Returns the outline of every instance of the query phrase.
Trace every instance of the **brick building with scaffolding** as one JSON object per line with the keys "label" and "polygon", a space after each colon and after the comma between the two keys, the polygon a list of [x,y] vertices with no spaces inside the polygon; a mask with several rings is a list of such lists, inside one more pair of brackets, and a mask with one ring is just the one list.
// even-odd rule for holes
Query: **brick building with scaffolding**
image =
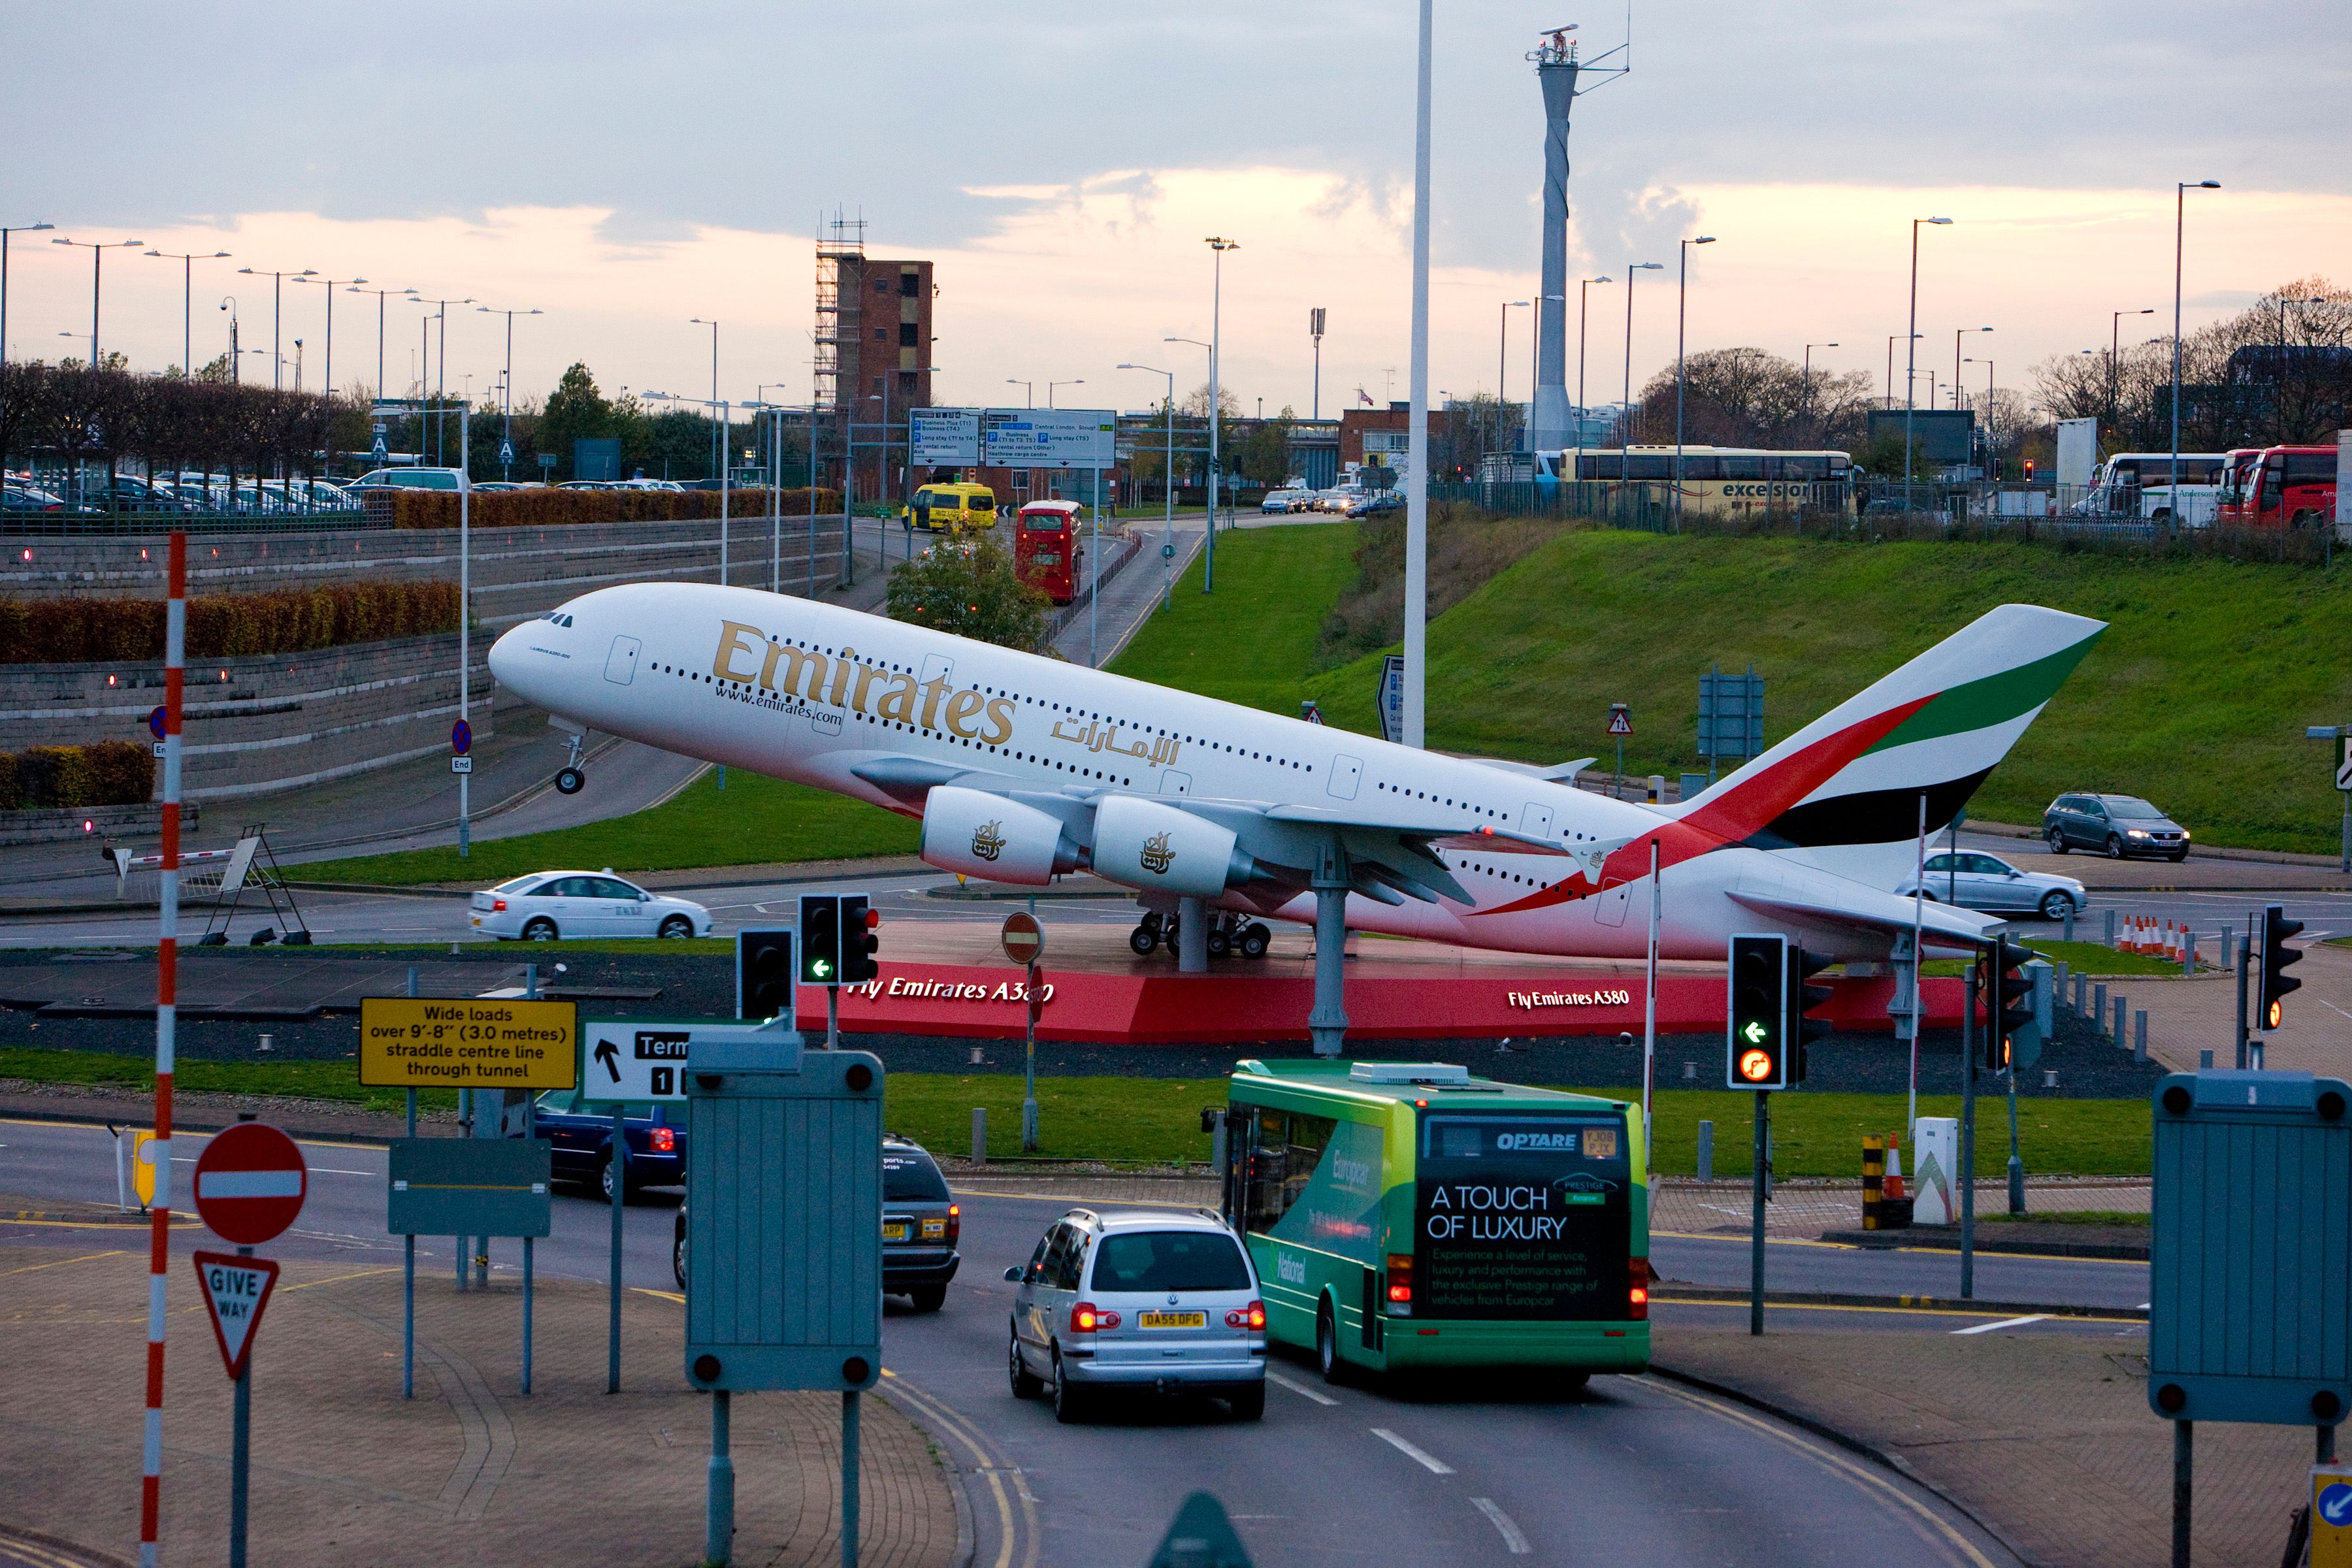
{"label": "brick building with scaffolding", "polygon": [[905,499],[907,409],[931,405],[935,287],[929,260],[875,258],[865,254],[864,219],[835,217],[827,223],[815,248],[815,401],[827,467],[839,464],[845,450],[855,454],[855,500],[861,506],[872,500]]}

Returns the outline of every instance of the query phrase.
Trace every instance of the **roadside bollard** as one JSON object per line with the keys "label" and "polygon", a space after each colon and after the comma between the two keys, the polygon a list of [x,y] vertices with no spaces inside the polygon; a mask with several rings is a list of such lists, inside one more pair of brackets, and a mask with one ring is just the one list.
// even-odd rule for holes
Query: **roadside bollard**
{"label": "roadside bollard", "polygon": [[2147,1014],[2144,1009],[2134,1014],[2134,1058],[2136,1062],[2144,1063],[2147,1060]]}
{"label": "roadside bollard", "polygon": [[1698,1123],[1697,1137],[1696,1175],[1698,1182],[1708,1183],[1714,1179],[1714,1155],[1715,1128],[1712,1120],[1703,1120]]}
{"label": "roadside bollard", "polygon": [[2063,940],[2071,943],[2074,939],[2074,931],[2075,910],[2071,901],[2063,917]]}
{"label": "roadside bollard", "polygon": [[2052,994],[2061,1005],[2065,1004],[2070,965],[2064,961],[2058,961],[2054,965],[2053,973]]}
{"label": "roadside bollard", "polygon": [[2055,1090],[2058,1086],[2058,1079],[2057,1068],[2045,1067],[2042,1070],[2042,1086],[2045,1090]]}
{"label": "roadside bollard", "polygon": [[2073,1005],[2074,1011],[2079,1015],[2085,1010],[2088,984],[2087,974],[2077,973],[2074,977]]}
{"label": "roadside bollard", "polygon": [[2219,963],[2220,968],[2225,971],[2232,970],[2234,966],[2232,952],[2232,929],[2225,924],[2220,931],[2221,947]]}
{"label": "roadside bollard", "polygon": [[2113,1016],[2112,1038],[2115,1044],[2120,1047],[2126,1045],[2127,1037],[2126,1028],[2127,1015],[2126,998],[2120,993],[2112,996]]}
{"label": "roadside bollard", "polygon": [[986,1121],[987,1115],[985,1107],[973,1107],[971,1112],[971,1163],[976,1166],[984,1166],[987,1163]]}
{"label": "roadside bollard", "polygon": [[2103,981],[2093,987],[2093,1000],[2089,1014],[2091,1023],[2095,1029],[2105,1032],[2106,1017],[2106,984]]}
{"label": "roadside bollard", "polygon": [[2110,908],[2105,911],[2105,931],[2103,944],[2111,951],[2116,948],[2117,921],[2116,909]]}
{"label": "roadside bollard", "polygon": [[2181,957],[2183,976],[2193,976],[2197,968],[2196,953],[2197,939],[2194,931],[2183,931],[2181,943]]}
{"label": "roadside bollard", "polygon": [[2199,1068],[2201,1072],[2212,1070],[2214,1064],[2214,1052],[2209,1048],[2200,1050]]}
{"label": "roadside bollard", "polygon": [[1881,1229],[1881,1209],[1885,1155],[1885,1139],[1882,1136],[1866,1134],[1863,1141],[1862,1191],[1862,1227],[1865,1232]]}

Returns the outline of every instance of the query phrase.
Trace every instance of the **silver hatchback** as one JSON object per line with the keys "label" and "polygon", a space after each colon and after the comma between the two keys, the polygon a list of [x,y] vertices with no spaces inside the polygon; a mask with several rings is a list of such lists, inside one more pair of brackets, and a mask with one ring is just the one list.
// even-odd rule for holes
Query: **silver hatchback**
{"label": "silver hatchback", "polygon": [[1010,1324],[1008,1363],[1011,1391],[1021,1399],[1049,1392],[1057,1419],[1080,1420],[1097,1397],[1113,1390],[1198,1394],[1224,1399],[1238,1420],[1263,1416],[1266,1363],[1265,1315],[1261,1291],[1246,1250],[1227,1223],[1211,1211],[1072,1209],[1047,1229],[1026,1266],[1008,1268],[1003,1278],[1019,1286]]}

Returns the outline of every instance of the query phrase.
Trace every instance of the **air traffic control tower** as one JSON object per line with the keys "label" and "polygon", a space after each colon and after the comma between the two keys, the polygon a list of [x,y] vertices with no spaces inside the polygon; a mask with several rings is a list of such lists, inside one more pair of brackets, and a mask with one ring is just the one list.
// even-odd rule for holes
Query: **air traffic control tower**
{"label": "air traffic control tower", "polygon": [[1558,450],[1567,446],[1571,422],[1565,382],[1566,238],[1570,120],[1578,81],[1577,47],[1564,28],[1553,31],[1545,43],[1527,57],[1536,64],[1546,122],[1541,249],[1535,384],[1526,445],[1529,451]]}

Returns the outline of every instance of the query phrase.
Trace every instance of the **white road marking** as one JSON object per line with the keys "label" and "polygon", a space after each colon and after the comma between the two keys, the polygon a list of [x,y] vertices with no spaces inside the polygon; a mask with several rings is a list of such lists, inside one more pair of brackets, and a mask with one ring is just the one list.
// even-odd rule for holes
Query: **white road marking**
{"label": "white road marking", "polygon": [[1528,1538],[1504,1510],[1489,1498],[1472,1498],[1471,1503],[1494,1524],[1502,1536],[1509,1552],[1514,1556],[1529,1554],[1532,1549]]}
{"label": "white road marking", "polygon": [[2352,1019],[2352,1013],[2348,1013],[2343,1008],[2325,999],[2316,999],[2321,1001],[2321,1005],[2337,1012],[2341,1016]]}
{"label": "white road marking", "polygon": [[1337,1406],[1339,1401],[1307,1385],[1278,1373],[1269,1371],[1266,1374],[1267,1380],[1307,1399],[1319,1405],[1328,1407]]}
{"label": "white road marking", "polygon": [[1423,1466],[1433,1474],[1443,1476],[1455,1473],[1452,1468],[1396,1433],[1385,1428],[1370,1428],[1372,1433]]}
{"label": "white road marking", "polygon": [[2004,1329],[2020,1327],[2045,1320],[2048,1314],[2034,1314],[1998,1321],[1989,1322],[1958,1330],[1951,1331],[1956,1335],[1973,1335]]}

